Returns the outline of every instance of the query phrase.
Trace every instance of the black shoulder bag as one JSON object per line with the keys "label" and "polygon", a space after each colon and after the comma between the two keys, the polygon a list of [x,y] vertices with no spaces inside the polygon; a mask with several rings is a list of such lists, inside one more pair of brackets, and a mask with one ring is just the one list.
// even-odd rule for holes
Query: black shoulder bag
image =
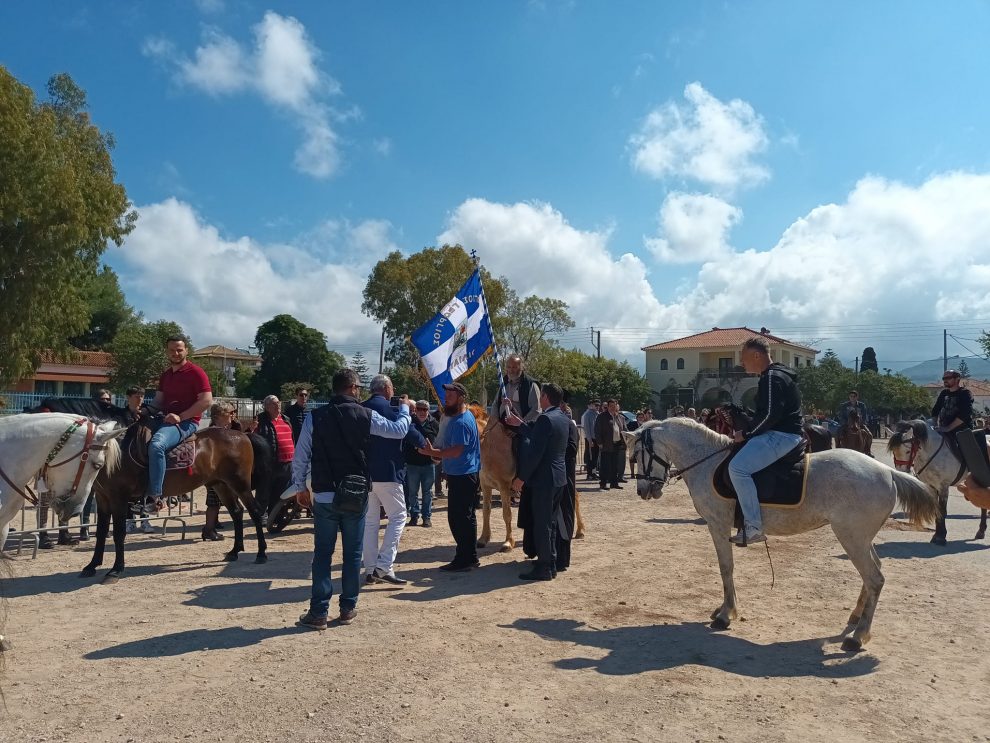
{"label": "black shoulder bag", "polygon": [[[370,488],[368,478],[363,475],[350,474],[337,482],[333,504],[336,509],[345,513],[357,514],[364,513],[367,507],[368,497]],[[345,433],[342,424],[343,417],[337,405],[332,405],[342,440],[361,464],[363,471],[367,472],[367,466],[365,454],[356,449]]]}

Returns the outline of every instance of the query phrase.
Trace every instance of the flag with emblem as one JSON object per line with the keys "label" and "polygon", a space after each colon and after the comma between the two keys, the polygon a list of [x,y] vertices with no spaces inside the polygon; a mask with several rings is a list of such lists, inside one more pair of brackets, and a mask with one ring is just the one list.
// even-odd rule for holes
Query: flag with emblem
{"label": "flag with emblem", "polygon": [[443,401],[443,385],[455,381],[473,371],[481,360],[494,346],[493,334],[482,290],[480,272],[476,269],[467,281],[450,301],[429,321],[412,333],[411,341],[420,353],[425,372],[430,379],[438,399]]}

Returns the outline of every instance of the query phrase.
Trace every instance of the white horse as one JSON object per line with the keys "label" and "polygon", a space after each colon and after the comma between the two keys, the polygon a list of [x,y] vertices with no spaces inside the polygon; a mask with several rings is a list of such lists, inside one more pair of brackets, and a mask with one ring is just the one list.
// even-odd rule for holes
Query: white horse
{"label": "white horse", "polygon": [[[888,449],[893,455],[896,469],[907,472],[913,468],[916,477],[934,490],[937,494],[940,509],[931,543],[945,546],[947,533],[945,519],[947,508],[949,487],[963,480],[968,470],[945,443],[944,436],[922,419],[895,424],[895,430],[888,442]],[[984,539],[987,527],[987,509],[981,509],[981,519],[975,539]]]}
{"label": "white horse", "polygon": [[[914,477],[897,471],[854,450],[836,449],[810,455],[805,498],[799,506],[790,508],[762,508],[764,531],[769,535],[790,535],[810,531],[828,524],[863,579],[862,589],[845,631],[854,626],[854,632],[843,640],[843,650],[859,651],[869,639],[873,617],[884,580],[872,542],[898,501],[914,521],[929,521],[937,515],[937,501],[929,489]],[[713,473],[728,454],[723,452],[733,441],[688,418],[676,418],[647,423],[632,433],[624,434],[629,451],[638,463],[637,492],[643,499],[660,498],[673,464],[678,466],[698,513],[706,520],[718,557],[724,593],[723,603],[711,614],[713,629],[725,629],[738,614],[733,576],[733,548],[729,539],[734,520],[735,501],[721,498],[713,487]]]}
{"label": "white horse", "polygon": [[81,416],[62,413],[38,413],[0,416],[0,551],[6,542],[10,522],[26,501],[35,497],[28,484],[44,469],[44,481],[52,498],[52,505],[60,517],[67,517],[81,512],[98,472],[119,449],[107,450],[106,442],[126,431],[113,422],[96,424]]}

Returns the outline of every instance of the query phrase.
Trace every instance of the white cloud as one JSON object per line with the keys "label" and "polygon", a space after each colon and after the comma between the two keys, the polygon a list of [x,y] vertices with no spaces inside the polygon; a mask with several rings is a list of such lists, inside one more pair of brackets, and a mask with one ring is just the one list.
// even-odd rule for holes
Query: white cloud
{"label": "white cloud", "polygon": [[632,159],[634,168],[654,178],[680,177],[697,181],[718,190],[731,191],[739,187],[755,185],[769,178],[769,171],[753,159],[767,148],[768,142],[763,120],[747,102],[737,99],[724,103],[713,96],[695,81],[685,87],[685,104],[669,101],[650,112],[637,133],[630,138],[630,145],[634,148]]}
{"label": "white cloud", "polygon": [[731,249],[727,239],[729,231],[742,218],[742,210],[712,195],[672,192],[665,199],[659,214],[660,236],[646,239],[645,244],[659,261],[671,263],[703,262],[727,257]]}
{"label": "white cloud", "polygon": [[396,248],[389,235],[391,227],[386,221],[369,221],[354,225],[341,221],[329,221],[297,244],[263,244],[249,237],[227,238],[215,226],[205,223],[190,205],[174,198],[139,208],[139,223],[120,248],[110,248],[109,256],[131,301],[150,319],[174,319],[190,334],[195,344],[218,343],[243,346],[251,342],[259,325],[277,314],[287,313],[326,334],[331,345],[377,338],[379,327],[361,313],[362,292],[372,265]]}
{"label": "white cloud", "polygon": [[384,157],[389,156],[392,150],[392,143],[391,138],[386,137],[373,140],[373,148],[378,154]]}
{"label": "white cloud", "polygon": [[[634,254],[616,255],[610,250],[608,230],[580,231],[548,203],[499,204],[472,198],[455,209],[437,242],[458,243],[477,250],[485,266],[497,275],[505,275],[521,294],[535,293],[568,301],[577,327],[604,327],[603,341],[614,352],[642,366],[639,345],[720,325],[802,329],[792,334],[795,340],[818,337],[850,358],[872,343],[886,359],[922,359],[934,355],[931,339],[912,337],[911,323],[990,318],[990,212],[990,174],[947,173],[914,187],[876,177],[862,178],[843,203],[822,205],[794,221],[771,249],[736,251],[726,244],[726,254],[703,264],[675,295],[661,301],[649,283],[647,266]],[[703,241],[689,224],[683,232],[672,231],[682,243],[711,246],[725,236],[714,227]],[[873,337],[841,328],[895,323],[904,329],[895,335],[879,329]],[[653,328],[642,336],[616,334],[610,344],[608,328]],[[709,204],[713,212],[724,215],[724,226],[737,218],[730,205]]]}
{"label": "white cloud", "polygon": [[191,58],[176,51],[174,45],[166,39],[150,38],[141,48],[145,55],[162,61],[174,67],[176,81],[215,96],[252,91],[277,109],[292,116],[304,139],[293,156],[296,169],[317,178],[329,178],[340,166],[339,139],[331,120],[341,121],[359,117],[361,111],[354,107],[338,116],[325,102],[328,97],[341,93],[340,83],[319,69],[320,52],[307,35],[305,27],[296,19],[268,11],[254,28],[254,45],[247,49],[237,41],[215,29],[206,29],[202,43]]}

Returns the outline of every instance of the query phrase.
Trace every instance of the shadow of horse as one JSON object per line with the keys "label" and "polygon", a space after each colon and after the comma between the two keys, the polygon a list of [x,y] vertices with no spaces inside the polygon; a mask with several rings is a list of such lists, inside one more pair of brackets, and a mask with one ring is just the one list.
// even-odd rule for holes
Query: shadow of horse
{"label": "shadow of horse", "polygon": [[646,523],[667,524],[675,525],[686,524],[703,526],[707,524],[706,520],[700,517],[696,518],[663,518],[653,517],[645,520]]}
{"label": "shadow of horse", "polygon": [[[5,599],[34,596],[46,593],[61,594],[89,588],[95,584],[90,581],[80,580],[78,571],[45,575],[13,577],[4,582],[4,591]],[[179,564],[136,566],[128,569],[128,574],[134,577],[197,571],[216,568],[216,563],[199,561]]]}
{"label": "shadow of horse", "polygon": [[876,552],[880,558],[905,559],[917,558],[928,559],[946,555],[981,551],[990,549],[990,545],[960,541],[950,541],[944,546],[935,546],[926,541],[911,541],[909,542],[889,542],[875,545]]}
{"label": "shadow of horse", "polygon": [[622,627],[598,629],[574,620],[522,618],[502,628],[528,631],[548,640],[609,651],[603,658],[579,657],[557,660],[554,665],[561,670],[592,669],[604,675],[627,675],[666,670],[686,665],[700,665],[747,677],[795,678],[799,677],[852,678],[872,673],[880,663],[871,655],[825,651],[825,644],[841,638],[824,638],[779,642],[763,645],[729,634],[713,631],[704,623],[688,623]]}
{"label": "shadow of horse", "polygon": [[311,589],[309,585],[285,587],[272,589],[272,581],[256,581],[234,582],[203,586],[187,592],[190,598],[182,602],[184,605],[221,610],[284,604],[301,604],[309,600]]}
{"label": "shadow of horse", "polygon": [[140,640],[123,643],[88,653],[82,657],[88,660],[101,660],[115,658],[151,658],[167,656],[176,656],[206,650],[226,650],[250,646],[272,637],[304,633],[310,630],[293,626],[291,627],[246,629],[242,627],[230,627],[219,629],[197,629],[156,636]]}

